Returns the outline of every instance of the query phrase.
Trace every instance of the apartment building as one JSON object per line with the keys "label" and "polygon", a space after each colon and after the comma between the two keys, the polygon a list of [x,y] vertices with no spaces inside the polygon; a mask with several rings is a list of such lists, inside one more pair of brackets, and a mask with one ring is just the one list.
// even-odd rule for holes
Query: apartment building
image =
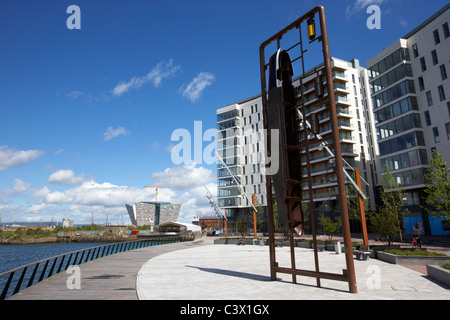
{"label": "apartment building", "polygon": [[[258,95],[217,110],[218,140],[218,153],[223,162],[218,161],[218,206],[227,210],[227,217],[235,222],[239,219],[250,220],[252,195],[255,194],[256,204],[267,207],[266,178],[264,169],[265,147],[261,96]],[[377,182],[375,172],[378,166],[376,156],[378,149],[375,138],[375,128],[370,117],[372,110],[368,84],[365,69],[360,66],[358,60],[346,61],[332,57],[333,77],[340,134],[342,155],[346,164],[346,170],[351,173],[354,168],[359,168],[363,183],[363,192],[368,196],[367,209],[375,210],[374,187]],[[314,204],[320,215],[339,216],[339,209],[336,199],[337,191],[337,179],[335,174],[333,156],[318,144],[309,147],[309,153]],[[319,118],[320,133],[324,138],[323,142],[332,143],[327,136],[331,134],[330,114],[325,104],[327,93],[325,89],[325,98],[322,102],[316,98],[314,85],[317,75],[315,71],[322,66],[317,67],[294,80],[299,100],[302,94],[305,102],[300,108],[308,118],[314,113]],[[301,153],[303,173],[303,198],[306,202],[309,198],[306,163],[306,148]],[[358,223],[353,225],[358,231]]]}
{"label": "apartment building", "polygon": [[[365,68],[361,67],[357,59],[345,61],[334,57],[331,59],[341,147],[345,170],[350,174],[358,167],[363,182],[362,190],[367,197],[366,210],[375,210],[375,197],[374,188],[378,181],[375,172],[378,167],[377,159],[378,149],[374,134],[375,128],[371,120],[372,108],[368,86]],[[333,155],[319,144],[309,147],[310,170],[312,182],[313,197],[317,213],[333,216],[340,214],[336,198],[337,192],[337,180]],[[306,118],[310,118],[315,113],[319,121],[319,133],[327,144],[332,145],[330,113],[326,104],[327,92],[325,88],[324,100],[318,100],[316,96],[315,81],[322,66],[320,65],[303,75],[294,83],[299,95],[304,94],[304,105],[299,105]],[[302,152],[302,163],[304,184],[303,189],[303,199],[309,199],[306,160],[306,147]],[[352,230],[358,231],[359,223],[352,222]],[[350,180],[346,178],[347,187],[350,185]],[[349,191],[350,196],[357,197],[355,192],[352,196]]]}
{"label": "apartment building", "polygon": [[255,193],[255,206],[267,207],[266,179],[263,162],[265,155],[263,121],[261,96],[257,95],[248,99],[232,104],[217,110],[217,119],[218,141],[217,152],[220,158],[218,162],[217,174],[218,180],[218,206],[226,210],[229,223],[236,225],[237,221],[241,219],[248,222],[249,226],[253,223],[252,207],[253,195]]}
{"label": "apartment building", "polygon": [[387,167],[405,193],[404,203],[410,213],[405,219],[406,232],[410,233],[413,225],[417,222],[422,222],[426,234],[444,234],[450,232],[450,226],[438,218],[428,215],[423,203],[424,178],[433,149],[440,153],[446,162],[450,165],[450,85],[448,77],[450,70],[450,3],[419,26],[372,58],[367,63],[367,70],[374,111],[374,119],[380,156],[379,182]]}

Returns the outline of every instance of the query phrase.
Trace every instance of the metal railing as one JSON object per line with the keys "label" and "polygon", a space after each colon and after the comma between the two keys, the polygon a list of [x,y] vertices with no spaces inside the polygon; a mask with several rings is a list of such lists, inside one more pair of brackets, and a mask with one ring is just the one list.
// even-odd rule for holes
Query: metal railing
{"label": "metal railing", "polygon": [[115,243],[98,246],[70,252],[62,254],[25,265],[2,273],[0,273],[0,301],[6,299],[24,289],[29,287],[58,273],[66,270],[71,266],[79,265],[99,258],[118,253],[146,247],[170,243],[179,242],[180,236],[174,236],[172,237],[163,237],[159,238]]}

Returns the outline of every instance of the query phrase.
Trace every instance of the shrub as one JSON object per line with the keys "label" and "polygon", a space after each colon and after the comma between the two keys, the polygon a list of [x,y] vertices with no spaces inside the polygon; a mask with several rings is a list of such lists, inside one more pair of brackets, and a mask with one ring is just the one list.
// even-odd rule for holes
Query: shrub
{"label": "shrub", "polygon": [[413,250],[403,249],[385,249],[384,252],[396,255],[403,256],[446,256],[445,254],[424,250],[417,249]]}

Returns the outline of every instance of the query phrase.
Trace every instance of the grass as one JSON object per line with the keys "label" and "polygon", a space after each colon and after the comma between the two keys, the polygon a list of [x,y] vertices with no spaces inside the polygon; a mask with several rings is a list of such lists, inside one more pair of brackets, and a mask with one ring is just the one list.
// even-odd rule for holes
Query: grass
{"label": "grass", "polygon": [[441,267],[445,269],[450,270],[450,263],[448,263],[441,266]]}
{"label": "grass", "polygon": [[430,251],[418,249],[411,250],[407,249],[385,249],[384,252],[396,255],[403,256],[447,256],[444,254]]}

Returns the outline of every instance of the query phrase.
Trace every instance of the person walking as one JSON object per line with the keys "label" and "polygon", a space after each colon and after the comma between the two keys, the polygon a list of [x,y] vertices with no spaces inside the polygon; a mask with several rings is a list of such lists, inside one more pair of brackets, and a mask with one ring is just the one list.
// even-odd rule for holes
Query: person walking
{"label": "person walking", "polygon": [[422,243],[421,242],[421,231],[420,224],[418,223],[416,223],[413,228],[412,230],[413,238],[413,246],[416,247],[421,248]]}

